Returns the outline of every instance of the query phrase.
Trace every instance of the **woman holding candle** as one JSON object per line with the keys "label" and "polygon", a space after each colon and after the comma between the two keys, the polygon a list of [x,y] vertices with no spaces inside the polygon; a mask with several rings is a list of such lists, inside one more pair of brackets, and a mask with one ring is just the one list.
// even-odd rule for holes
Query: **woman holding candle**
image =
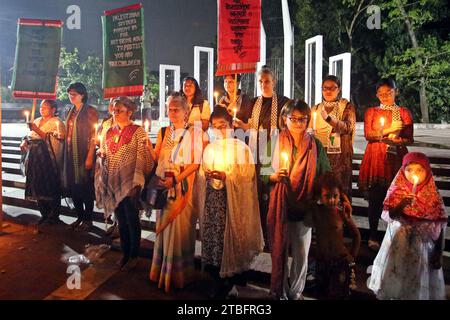
{"label": "woman holding candle", "polygon": [[379,246],[377,233],[378,223],[382,209],[382,204],[389,186],[395,174],[401,166],[403,156],[408,152],[406,145],[413,143],[413,121],[411,113],[407,108],[397,106],[395,100],[397,87],[392,79],[382,79],[377,86],[377,96],[380,101],[380,106],[368,108],[365,114],[364,129],[365,138],[368,142],[360,168],[359,175],[359,188],[364,192],[364,196],[368,203],[368,210],[370,233],[368,244],[369,248],[378,252]]}
{"label": "woman holding candle", "polygon": [[149,175],[154,164],[152,157],[146,142],[148,138],[143,128],[132,121],[131,117],[136,110],[136,105],[128,97],[119,97],[114,100],[113,115],[115,124],[108,130],[99,153],[102,163],[101,177],[96,192],[97,206],[104,209],[106,215],[114,213],[118,221],[121,245],[123,256],[118,264],[122,271],[130,271],[136,267],[141,238],[141,232],[139,208],[140,193],[145,184],[146,177]]}
{"label": "woman holding candle", "polygon": [[241,79],[241,74],[235,75],[227,75],[223,77],[225,93],[218,101],[218,104],[225,106],[229,114],[233,117],[233,121],[239,119],[245,123],[247,123],[251,115],[252,104],[248,96],[239,89],[238,90]]}
{"label": "woman holding candle", "polygon": [[389,223],[379,252],[374,262],[372,273],[368,287],[376,293],[378,299],[433,300],[444,300],[446,296],[442,265],[442,253],[445,243],[445,231],[447,224],[447,216],[442,198],[436,187],[428,159],[423,153],[413,152],[404,156],[402,166],[393,181],[384,200],[382,218]]}
{"label": "woman holding candle", "polygon": [[289,99],[285,96],[279,95],[275,92],[276,78],[272,70],[267,66],[263,66],[258,73],[258,81],[262,95],[251,100],[252,110],[248,123],[238,118],[234,123],[236,127],[241,128],[245,131],[251,129],[249,141],[249,145],[254,155],[257,164],[258,188],[258,192],[260,208],[261,221],[265,239],[267,239],[267,232],[266,227],[267,213],[269,202],[269,189],[263,177],[267,177],[266,173],[261,172],[261,159],[260,154],[266,154],[268,147],[264,145],[264,141],[258,141],[263,137],[269,141],[271,137],[273,130],[279,129],[279,119],[282,108],[288,103]]}
{"label": "woman holding candle", "polygon": [[158,163],[155,176],[150,180],[149,187],[168,191],[165,204],[163,210],[157,210],[156,225],[156,236],[150,273],[150,280],[158,283],[158,288],[164,288],[167,293],[172,287],[182,288],[190,281],[194,267],[194,257],[196,234],[196,222],[197,218],[194,211],[193,196],[193,191],[194,180],[201,161],[203,146],[203,132],[200,128],[188,126],[188,120],[190,108],[185,98],[180,93],[173,93],[167,98],[168,113],[171,125],[160,130],[158,134],[155,150]]}
{"label": "woman holding candle", "polygon": [[216,107],[210,119],[215,139],[204,149],[203,161],[199,176],[199,183],[201,196],[199,200],[201,204],[199,216],[202,217],[202,261],[215,282],[213,297],[224,297],[232,288],[232,293],[237,294],[237,288],[232,286],[246,284],[245,274],[256,255],[263,250],[264,244],[260,220],[254,160],[248,146],[240,140],[233,138],[232,119],[228,112],[223,108]]}
{"label": "woman holding candle", "polygon": [[45,223],[54,224],[59,221],[61,194],[61,182],[60,180],[65,131],[64,123],[55,115],[57,108],[57,103],[53,100],[42,100],[40,107],[40,112],[41,116],[28,124],[31,131],[29,135],[23,140],[20,146],[22,151],[26,153],[26,171],[25,198],[29,200],[36,200],[41,216],[39,223]]}
{"label": "woman holding candle", "polygon": [[[271,291],[278,299],[302,299],[302,294],[306,280],[307,268],[307,260],[311,239],[311,228],[306,226],[302,220],[305,211],[309,209],[309,202],[312,195],[314,182],[317,177],[331,170],[328,158],[320,141],[306,131],[311,114],[308,105],[300,100],[295,103],[291,100],[282,108],[280,123],[282,128],[273,155],[269,180],[271,187],[269,207],[267,220],[270,252],[272,260],[271,285]],[[289,271],[288,262],[289,251],[293,260]]]}
{"label": "woman holding candle", "polygon": [[351,195],[352,185],[352,168],[353,144],[356,118],[354,106],[347,100],[339,97],[341,90],[340,80],[336,76],[328,75],[323,79],[322,86],[323,102],[311,108],[313,118],[309,125],[313,130],[316,137],[320,140],[326,151],[332,168],[333,173],[342,183],[345,195]]}
{"label": "woman holding candle", "polygon": [[95,194],[94,187],[94,163],[96,139],[95,125],[98,123],[98,111],[87,103],[88,95],[86,88],[82,83],[77,82],[70,85],[67,90],[69,95],[69,99],[73,105],[68,114],[66,121],[67,132],[64,156],[64,176],[63,183],[65,195],[72,198],[78,218],[75,222],[70,225],[70,229],[88,231],[92,226],[92,218]]}
{"label": "woman holding candle", "polygon": [[196,79],[192,77],[186,77],[183,81],[183,87],[181,92],[187,101],[190,109],[188,120],[189,125],[193,126],[196,122],[200,121],[203,130],[206,131],[209,126],[209,119],[211,112],[209,102],[203,98],[202,92]]}
{"label": "woman holding candle", "polygon": [[[110,98],[108,106],[108,111],[109,115],[107,118],[103,119],[100,125],[97,129],[97,141],[98,150],[101,150],[103,145],[106,140],[106,134],[109,129],[115,125],[113,113],[114,103],[115,98]],[[103,159],[99,156],[96,161],[95,173],[94,182],[94,186],[96,194],[98,194],[98,189],[102,187],[102,178],[104,166],[103,165]],[[120,237],[117,220],[115,218],[114,214],[110,213],[104,212],[105,218],[111,217],[113,221],[113,225],[105,231],[107,236],[111,235],[112,238],[116,238]]]}

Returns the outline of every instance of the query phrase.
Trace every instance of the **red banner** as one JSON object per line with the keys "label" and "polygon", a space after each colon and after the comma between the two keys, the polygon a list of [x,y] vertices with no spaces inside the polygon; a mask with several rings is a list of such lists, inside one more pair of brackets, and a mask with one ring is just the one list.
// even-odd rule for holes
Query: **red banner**
{"label": "red banner", "polygon": [[260,39],[261,17],[261,0],[218,0],[218,59],[219,69],[223,71],[230,70],[229,74],[245,70],[250,70],[249,66],[259,62],[260,56]]}

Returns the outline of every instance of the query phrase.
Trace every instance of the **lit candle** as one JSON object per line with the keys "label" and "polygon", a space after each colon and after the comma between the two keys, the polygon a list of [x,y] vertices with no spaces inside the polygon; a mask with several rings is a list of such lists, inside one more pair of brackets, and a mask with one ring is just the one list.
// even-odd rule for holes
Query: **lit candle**
{"label": "lit candle", "polygon": [[380,117],[380,119],[379,119],[381,127],[384,128],[385,122],[385,118],[384,117]]}
{"label": "lit candle", "polygon": [[30,122],[29,121],[29,115],[30,115],[29,111],[24,111],[24,112],[26,119],[26,123]]}
{"label": "lit candle", "polygon": [[216,90],[214,93],[215,105],[218,103],[218,96],[219,94]]}
{"label": "lit candle", "polygon": [[313,130],[316,130],[317,114],[317,112],[313,112]]}
{"label": "lit candle", "polygon": [[149,133],[150,124],[148,120],[145,120],[144,124],[144,128],[147,134],[148,133]]}
{"label": "lit candle", "polygon": [[237,108],[233,108],[234,116],[233,117],[233,121],[235,121],[237,117]]}
{"label": "lit candle", "polygon": [[415,194],[416,192],[418,181],[419,181],[419,177],[415,175],[414,174],[412,178],[414,183],[413,186],[412,193]]}
{"label": "lit candle", "polygon": [[282,169],[286,169],[286,171],[289,167],[289,158],[287,153],[286,152],[282,152],[281,154],[281,158],[282,157],[284,161],[284,166],[283,164]]}
{"label": "lit candle", "polygon": [[212,165],[212,171],[216,170],[215,169],[215,152],[213,148],[211,148]]}
{"label": "lit candle", "polygon": [[100,133],[98,136],[99,145],[100,151],[102,148],[102,136]]}

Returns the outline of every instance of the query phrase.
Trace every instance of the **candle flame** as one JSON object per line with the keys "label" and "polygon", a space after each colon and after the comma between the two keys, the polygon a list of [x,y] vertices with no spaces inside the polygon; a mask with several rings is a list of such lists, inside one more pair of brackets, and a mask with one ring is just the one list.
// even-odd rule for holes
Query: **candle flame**
{"label": "candle flame", "polygon": [[282,152],[281,154],[281,158],[282,157],[284,161],[284,165],[283,167],[287,169],[288,169],[289,157],[287,153],[286,152]]}
{"label": "candle flame", "polygon": [[29,111],[24,111],[24,115],[27,116],[29,116],[30,112],[29,114]]}
{"label": "candle flame", "polygon": [[385,124],[385,118],[383,117],[380,118],[380,123],[383,128]]}
{"label": "candle flame", "polygon": [[414,174],[412,178],[414,183],[416,185],[417,185],[419,180],[419,177],[415,175]]}
{"label": "candle flame", "polygon": [[145,120],[144,124],[144,128],[147,133],[149,131],[149,127],[150,125],[148,120]]}

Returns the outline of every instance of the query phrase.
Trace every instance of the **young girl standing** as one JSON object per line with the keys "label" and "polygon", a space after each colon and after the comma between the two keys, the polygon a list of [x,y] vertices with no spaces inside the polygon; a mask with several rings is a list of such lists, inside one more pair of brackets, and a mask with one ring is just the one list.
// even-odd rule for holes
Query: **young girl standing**
{"label": "young girl standing", "polygon": [[382,218],[388,222],[387,230],[379,252],[374,262],[369,288],[376,293],[378,299],[432,300],[445,299],[445,286],[442,267],[442,254],[445,239],[444,234],[447,223],[447,218],[443,202],[435,184],[428,159],[423,153],[412,152],[405,156],[401,167],[389,189],[384,204]]}

